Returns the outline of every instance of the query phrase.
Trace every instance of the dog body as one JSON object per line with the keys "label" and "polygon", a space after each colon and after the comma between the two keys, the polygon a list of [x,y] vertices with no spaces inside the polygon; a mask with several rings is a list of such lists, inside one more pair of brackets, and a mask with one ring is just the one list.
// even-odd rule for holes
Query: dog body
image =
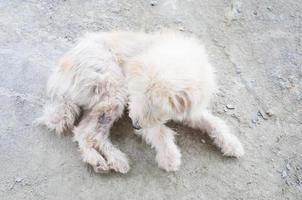
{"label": "dog body", "polygon": [[228,128],[222,120],[214,116],[206,109],[210,99],[216,88],[213,69],[209,63],[203,48],[196,39],[175,33],[158,33],[152,34],[125,32],[113,32],[109,33],[90,33],[80,40],[74,48],[64,55],[48,82],[47,92],[50,98],[50,103],[45,107],[44,114],[38,121],[59,134],[72,129],[74,138],[78,143],[84,161],[90,164],[96,172],[103,172],[112,169],[118,172],[125,173],[130,169],[126,155],[113,145],[109,139],[109,131],[115,121],[120,118],[128,102],[129,106],[129,114],[132,121],[137,134],[142,135],[157,151],[156,159],[160,167],[168,171],[177,170],[180,164],[180,152],[174,141],[174,132],[164,125],[167,121],[172,120],[183,123],[194,128],[206,130],[210,136],[225,155],[238,157],[243,155],[243,149],[238,139],[230,133]]}

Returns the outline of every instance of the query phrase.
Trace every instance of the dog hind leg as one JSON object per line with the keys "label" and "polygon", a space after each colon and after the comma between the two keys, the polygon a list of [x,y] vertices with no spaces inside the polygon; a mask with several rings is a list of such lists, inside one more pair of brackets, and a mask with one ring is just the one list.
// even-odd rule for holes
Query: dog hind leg
{"label": "dog hind leg", "polygon": [[100,173],[112,169],[118,172],[123,173],[128,172],[130,168],[128,162],[127,156],[116,147],[112,144],[109,138],[110,133],[110,129],[115,121],[120,118],[124,110],[124,106],[111,103],[100,102],[93,107],[90,111],[85,114],[82,120],[79,125],[75,128],[74,133],[74,139],[78,142],[81,153],[82,153],[83,161],[88,163],[94,168],[95,172]]}
{"label": "dog hind leg", "polygon": [[[96,138],[99,150],[105,157],[107,161],[109,168],[115,171],[122,173],[126,173],[129,171],[130,167],[128,163],[128,159],[126,155],[122,152],[115,146],[112,144],[109,138],[110,133],[110,129],[115,121],[120,118],[122,114],[124,109],[124,105],[118,104],[120,105],[116,105],[112,103],[109,105],[104,105],[98,108],[100,114],[98,115],[99,117],[98,124],[99,122],[98,134],[99,134]],[[107,137],[102,137],[105,135]]]}
{"label": "dog hind leg", "polygon": [[112,144],[109,138],[108,138],[104,140],[103,141],[99,148],[101,153],[104,155],[107,160],[107,165],[108,163],[109,168],[117,172],[123,173],[127,173],[129,171],[130,167],[129,165],[127,156],[116,147]]}

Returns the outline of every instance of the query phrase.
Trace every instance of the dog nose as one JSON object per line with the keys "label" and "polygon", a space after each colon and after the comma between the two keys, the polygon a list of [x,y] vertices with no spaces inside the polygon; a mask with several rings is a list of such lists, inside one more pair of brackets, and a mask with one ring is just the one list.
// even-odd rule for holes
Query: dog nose
{"label": "dog nose", "polygon": [[139,121],[136,121],[132,123],[132,127],[137,130],[140,130],[141,128],[141,127],[138,122]]}

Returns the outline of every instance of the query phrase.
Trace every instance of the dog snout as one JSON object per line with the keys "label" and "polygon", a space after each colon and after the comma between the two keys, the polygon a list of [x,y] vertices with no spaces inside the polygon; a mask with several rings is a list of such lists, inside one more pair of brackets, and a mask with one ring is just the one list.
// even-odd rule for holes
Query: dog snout
{"label": "dog snout", "polygon": [[132,127],[137,130],[140,130],[141,128],[141,127],[138,121],[134,121],[133,123],[132,121]]}

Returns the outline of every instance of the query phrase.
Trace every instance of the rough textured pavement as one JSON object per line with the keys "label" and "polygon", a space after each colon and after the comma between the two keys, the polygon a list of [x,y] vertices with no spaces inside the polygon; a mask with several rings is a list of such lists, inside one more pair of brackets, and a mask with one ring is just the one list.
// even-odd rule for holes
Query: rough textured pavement
{"label": "rough textured pavement", "polygon": [[[100,0],[0,0],[0,160],[0,199],[32,199],[36,200],[49,199],[166,199],[190,199],[267,200],[302,199],[302,28],[302,2],[297,0],[178,0],[156,1],[130,0],[126,1]],[[196,34],[204,43],[208,51],[211,62],[217,69],[221,88],[213,103],[213,111],[227,121],[244,144],[246,151],[246,156],[238,160],[223,157],[217,149],[213,147],[206,136],[187,128],[172,123],[169,125],[179,132],[177,139],[182,151],[182,166],[177,173],[167,173],[157,168],[154,158],[156,152],[134,135],[127,117],[118,122],[113,131],[112,141],[130,156],[132,170],[126,175],[115,174],[99,175],[95,174],[85,165],[81,161],[71,136],[59,137],[43,129],[32,128],[32,121],[41,114],[42,106],[45,101],[45,85],[48,77],[58,58],[69,48],[76,38],[87,31],[110,30],[137,30],[154,31],[165,27]]]}

